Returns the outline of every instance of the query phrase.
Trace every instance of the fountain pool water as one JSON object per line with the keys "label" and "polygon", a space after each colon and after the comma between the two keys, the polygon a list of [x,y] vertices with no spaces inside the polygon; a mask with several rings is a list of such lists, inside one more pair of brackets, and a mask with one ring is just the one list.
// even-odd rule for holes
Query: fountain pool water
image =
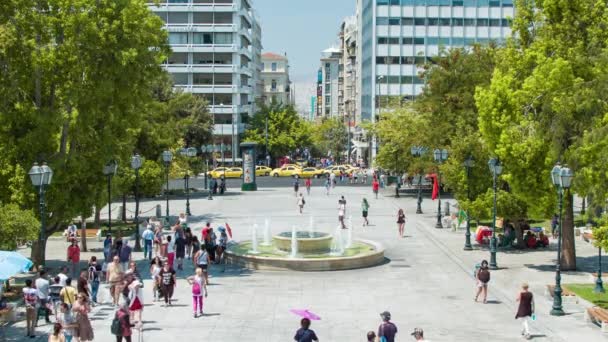
{"label": "fountain pool water", "polygon": [[264,229],[264,233],[263,237],[264,241],[263,240],[262,246],[271,246],[271,241],[270,226],[270,222],[269,218],[266,218],[264,224],[265,222]]}
{"label": "fountain pool water", "polygon": [[352,216],[349,216],[348,223],[347,240],[345,246],[345,248],[349,248],[352,246],[353,240],[353,230],[354,228],[352,224]]}
{"label": "fountain pool water", "polygon": [[256,224],[254,224],[252,228],[252,232],[251,249],[249,252],[249,253],[254,254],[259,254],[258,247],[257,235],[257,231],[258,225]]}
{"label": "fountain pool water", "polygon": [[290,256],[291,258],[295,258],[298,252],[298,245],[296,227],[294,226],[292,226],[291,241],[291,251]]}
{"label": "fountain pool water", "polygon": [[342,230],[343,230],[340,225],[338,225],[334,233],[332,240],[331,248],[331,252],[330,255],[335,256],[339,256],[343,255],[345,251],[344,246],[342,234]]}

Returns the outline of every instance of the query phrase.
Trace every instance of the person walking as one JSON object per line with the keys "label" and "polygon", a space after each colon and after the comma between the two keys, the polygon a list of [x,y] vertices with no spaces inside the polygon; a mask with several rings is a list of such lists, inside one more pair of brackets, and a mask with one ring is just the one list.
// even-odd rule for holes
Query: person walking
{"label": "person walking", "polygon": [[302,214],[303,212],[303,208],[305,204],[305,200],[302,193],[300,193],[298,198],[297,200],[297,204],[299,208],[299,213]]}
{"label": "person walking", "polygon": [[166,236],[167,244],[167,263],[172,270],[174,268],[175,252],[175,243],[171,235]]}
{"label": "person walking", "polygon": [[70,307],[67,303],[61,303],[59,310],[56,317],[57,323],[61,324],[63,329],[63,333],[66,342],[71,342],[73,337],[75,333],[74,329],[76,326],[74,317],[72,314]]}
{"label": "person walking", "polygon": [[404,238],[404,227],[406,219],[403,209],[400,208],[398,211],[397,220],[399,235],[402,238]]}
{"label": "person walking", "polygon": [[372,182],[372,188],[375,198],[378,199],[379,185],[379,183],[377,179],[375,177],[374,180]]}
{"label": "person walking", "polygon": [[112,236],[109,232],[107,235],[106,233],[106,238],[104,239],[103,246],[104,260],[106,260],[108,262],[112,261],[111,260],[112,240]]}
{"label": "person walking", "polygon": [[223,257],[224,253],[227,248],[228,238],[228,236],[224,227],[219,227],[218,230],[220,234],[220,236],[218,240],[218,245],[216,249],[216,251],[218,263],[222,263],[223,261]]}
{"label": "person walking", "polygon": [[345,203],[342,203],[341,199],[340,201],[339,199],[338,212],[338,219],[342,229],[347,229],[344,222],[345,212]]}
{"label": "person walking", "polygon": [[154,238],[154,232],[152,229],[152,225],[148,224],[145,231],[142,234],[142,238],[144,242],[144,259],[152,260],[152,253]]}
{"label": "person walking", "polygon": [[337,182],[336,179],[336,174],[333,172],[330,173],[331,187],[334,188],[335,188]]}
{"label": "person walking", "polygon": [[217,240],[217,236],[214,231],[212,227],[210,227],[208,232],[206,241],[205,242],[205,246],[207,250],[210,260],[214,263],[216,263],[216,252],[217,246],[216,242]]}
{"label": "person walking", "polygon": [[475,302],[477,302],[479,295],[482,294],[483,296],[483,304],[487,303],[487,293],[488,283],[490,280],[490,273],[487,260],[483,260],[480,266],[477,270],[475,275],[477,282],[477,287],[478,289],[475,298]]}
{"label": "person walking", "polygon": [[131,321],[136,322],[142,322],[142,314],[144,306],[143,295],[143,282],[136,278],[128,285],[129,293],[128,297],[129,301],[129,307],[130,317]]}
{"label": "person walking", "polygon": [[361,205],[362,215],[364,222],[363,221],[363,226],[367,226],[369,225],[368,216],[369,204],[366,198],[363,198],[362,201]]}
{"label": "person walking", "polygon": [[415,328],[413,332],[410,335],[414,337],[416,341],[425,341],[424,336],[424,334],[423,329],[419,328]]}
{"label": "person walking", "polygon": [[80,293],[85,293],[89,298],[90,296],[90,292],[88,278],[88,272],[87,270],[83,270],[80,275],[77,281],[77,292]]}
{"label": "person walking", "polygon": [[149,271],[152,281],[153,302],[156,302],[158,300],[158,296],[160,291],[160,283],[158,280],[159,275],[162,269],[163,265],[161,260],[160,257],[156,256],[151,262]]}
{"label": "person walking", "polygon": [[64,335],[62,332],[62,325],[58,323],[55,323],[53,327],[53,332],[49,334],[48,342],[65,342],[66,340]]}
{"label": "person walking", "polygon": [[37,324],[38,295],[38,291],[34,288],[31,279],[25,279],[25,286],[22,290],[24,300],[26,315],[26,336],[33,338],[35,337],[35,328]]}
{"label": "person walking", "polygon": [[559,224],[559,217],[557,213],[554,213],[552,218],[551,221],[551,230],[553,239],[557,239],[557,232],[558,232],[557,228]]}
{"label": "person walking", "polygon": [[378,337],[381,341],[383,337],[388,342],[395,342],[395,336],[398,330],[395,324],[391,322],[391,314],[387,311],[383,311],[380,315],[382,322],[378,328]]}
{"label": "person walking", "polygon": [[128,241],[124,241],[119,251],[119,257],[123,272],[126,272],[128,268],[129,263],[132,259],[132,250],[130,246],[129,245]]}
{"label": "person walking", "polygon": [[301,327],[297,330],[295,336],[294,335],[294,340],[298,342],[306,342],[319,341],[318,337],[314,331],[310,329],[311,322],[310,319],[306,318],[302,318],[300,322]]}
{"label": "person walking", "polygon": [[191,230],[189,227],[185,229],[185,245],[186,251],[185,249],[186,258],[191,260],[192,254],[193,256],[192,251],[193,235]]}
{"label": "person walking", "polygon": [[196,268],[200,268],[202,271],[205,278],[205,283],[208,284],[208,265],[209,265],[211,261],[208,253],[206,249],[205,248],[201,248],[196,254],[194,258],[193,257],[193,262]]}
{"label": "person walking", "polygon": [[160,226],[155,228],[154,235],[154,249],[156,257],[161,255],[161,247],[163,238],[163,234]]}
{"label": "person walking", "polygon": [[59,273],[57,275],[60,279],[59,284],[63,287],[67,286],[66,285],[66,281],[68,277],[67,275],[68,271],[68,269],[66,266],[62,266]]}
{"label": "person walking", "polygon": [[533,294],[529,290],[529,286],[526,282],[521,285],[522,289],[518,295],[515,301],[519,302],[518,310],[515,317],[516,319],[520,319],[522,323],[522,331],[521,333],[524,338],[529,339],[531,338],[529,326],[529,322],[530,318],[534,319],[534,314],[535,308]]}
{"label": "person walking", "polygon": [[185,233],[178,234],[176,231],[175,248],[175,257],[177,261],[177,269],[179,270],[183,270],[183,261],[185,257],[186,251],[186,244]]}
{"label": "person walking", "polygon": [[107,274],[108,281],[110,285],[110,291],[112,298],[112,304],[116,307],[118,306],[120,297],[120,293],[122,292],[122,284],[124,276],[124,273],[121,268],[119,258],[120,257],[114,255],[113,262],[108,265]]}
{"label": "person walking", "polygon": [[88,280],[91,286],[91,299],[93,304],[97,304],[97,297],[100,283],[100,279],[99,275],[101,270],[101,266],[97,263],[97,259],[95,256],[91,256],[89,263],[88,270]]}
{"label": "person walking", "polygon": [[61,302],[61,298],[60,295],[61,291],[64,287],[59,284],[60,280],[60,279],[57,275],[53,280],[53,284],[49,286],[49,299],[51,303],[52,307],[52,311],[54,315],[57,315],[58,310],[58,306]]}
{"label": "person walking", "polygon": [[367,338],[367,342],[377,342],[376,335],[377,334],[373,331],[369,331],[366,336]]}
{"label": "person walking", "polygon": [[191,259],[193,259],[197,252],[201,249],[201,245],[199,240],[197,236],[193,235],[192,238],[192,246]]}
{"label": "person walking", "polygon": [[132,342],[132,329],[135,325],[131,323],[130,318],[128,306],[127,304],[123,304],[116,312],[112,324],[112,332],[116,337],[116,342],[123,342],[123,337],[126,342]]}
{"label": "person walking", "polygon": [[310,193],[312,184],[311,178],[307,178],[305,181],[305,185],[308,197],[309,195],[310,197]]}
{"label": "person walking", "polygon": [[159,280],[158,280],[161,285],[162,292],[164,297],[165,307],[172,305],[171,300],[174,290],[176,286],[176,272],[170,267],[169,263],[165,263],[163,268],[159,274]]}
{"label": "person walking", "polygon": [[331,187],[331,181],[328,177],[325,182],[326,194],[328,196],[329,196]]}
{"label": "person walking", "polygon": [[91,310],[89,304],[88,298],[85,293],[79,293],[76,301],[73,306],[72,310],[75,315],[75,321],[77,325],[74,336],[81,342],[88,341],[92,341],[94,338],[94,333],[89,319],[88,314]]}
{"label": "person walking", "polygon": [[37,290],[38,299],[39,303],[39,307],[43,309],[45,314],[45,320],[47,324],[50,324],[51,322],[49,318],[49,309],[50,303],[49,299],[50,285],[49,281],[46,278],[46,271],[42,269],[39,273],[39,276],[34,283]]}
{"label": "person walking", "polygon": [[71,308],[74,304],[76,300],[77,294],[77,290],[71,285],[72,281],[72,279],[68,277],[66,281],[66,286],[61,290],[60,295],[62,302],[67,303]]}
{"label": "person walking", "polygon": [[294,178],[295,178],[293,188],[294,186],[294,192],[296,197],[298,196],[299,186],[299,179],[297,175],[295,175]]}
{"label": "person walking", "polygon": [[195,271],[195,275],[187,278],[188,283],[191,285],[192,296],[193,300],[193,314],[194,318],[196,318],[203,315],[203,296],[206,298],[208,294],[207,288],[203,272],[201,268],[197,268]]}
{"label": "person walking", "polygon": [[78,267],[80,259],[80,249],[77,243],[76,237],[71,240],[71,244],[67,249],[67,261],[69,264],[71,268],[71,274],[72,278],[78,277]]}

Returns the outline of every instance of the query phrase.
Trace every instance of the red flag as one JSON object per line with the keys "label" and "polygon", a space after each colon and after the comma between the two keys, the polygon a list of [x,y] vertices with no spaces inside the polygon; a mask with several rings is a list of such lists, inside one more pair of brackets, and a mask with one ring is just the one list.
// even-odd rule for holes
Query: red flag
{"label": "red flag", "polygon": [[433,180],[432,199],[433,200],[437,199],[439,194],[439,186],[437,176],[436,174],[431,174],[430,176]]}
{"label": "red flag", "polygon": [[225,224],[227,231],[228,234],[231,239],[232,239],[232,230],[228,223],[225,223]]}

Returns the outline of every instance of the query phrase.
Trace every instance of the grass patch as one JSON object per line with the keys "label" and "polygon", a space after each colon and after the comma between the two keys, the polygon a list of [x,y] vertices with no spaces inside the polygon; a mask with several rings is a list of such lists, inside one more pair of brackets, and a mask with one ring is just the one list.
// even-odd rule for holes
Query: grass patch
{"label": "grass patch", "polygon": [[[341,257],[346,257],[365,254],[372,251],[374,249],[369,245],[358,242],[354,242],[352,247],[345,249],[345,253]],[[283,257],[287,258],[290,254],[288,252],[280,251],[274,246],[264,246],[258,245],[259,254],[255,256],[270,257]],[[244,242],[229,246],[228,250],[238,255],[248,254],[251,249],[251,241],[246,241]],[[324,252],[323,254],[314,254],[298,255],[299,258],[311,259],[328,258],[336,257]]]}
{"label": "grass patch", "polygon": [[[132,235],[135,231],[134,225],[133,223],[113,222],[112,225],[112,232],[115,237],[118,232],[120,232],[120,236]],[[65,230],[61,230],[52,233],[50,237],[62,237]],[[94,229],[98,228],[94,222],[87,222],[86,227],[88,229]],[[108,229],[106,224],[102,224],[101,227],[102,233],[102,237]],[[81,225],[77,223],[78,230],[81,231]]]}
{"label": "grass patch", "polygon": [[599,294],[594,292],[595,284],[566,284],[562,286],[568,290],[574,293],[578,296],[604,309],[608,309],[608,293]]}

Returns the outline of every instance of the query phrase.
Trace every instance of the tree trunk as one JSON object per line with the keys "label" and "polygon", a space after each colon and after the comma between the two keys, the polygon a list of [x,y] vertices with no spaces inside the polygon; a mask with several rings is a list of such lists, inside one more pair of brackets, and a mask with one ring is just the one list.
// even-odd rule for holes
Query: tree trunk
{"label": "tree trunk", "polygon": [[574,224],[573,201],[573,196],[568,190],[564,195],[564,207],[563,220],[561,232],[562,234],[561,269],[565,271],[571,271],[576,270],[576,257],[574,233]]}
{"label": "tree trunk", "polygon": [[517,242],[516,247],[519,249],[523,249],[526,247],[524,243],[524,236],[522,226],[522,220],[518,220],[514,222],[514,229],[516,234],[516,238]]}
{"label": "tree trunk", "polygon": [[122,202],[122,215],[121,213],[123,223],[125,223],[127,222],[126,207],[126,203],[127,197],[126,193],[123,193]]}
{"label": "tree trunk", "polygon": [[46,244],[47,240],[45,239],[42,245],[40,243],[38,239],[32,241],[31,255],[31,259],[36,269],[39,269],[39,265],[40,266],[45,264],[45,254]]}
{"label": "tree trunk", "polygon": [[101,213],[101,206],[95,206],[95,210],[94,219],[95,228],[100,229],[101,229],[101,221],[100,217]]}
{"label": "tree trunk", "polygon": [[81,251],[83,252],[87,252],[86,229],[86,216],[85,214],[81,214]]}

